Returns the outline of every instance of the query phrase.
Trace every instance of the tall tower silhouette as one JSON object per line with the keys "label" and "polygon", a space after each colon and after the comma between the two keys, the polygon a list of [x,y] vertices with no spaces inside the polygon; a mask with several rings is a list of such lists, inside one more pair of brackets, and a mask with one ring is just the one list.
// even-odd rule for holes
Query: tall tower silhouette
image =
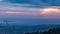
{"label": "tall tower silhouette", "polygon": [[[9,26],[8,21],[9,20],[3,20],[3,21],[7,27],[7,30],[9,28],[8,24]],[[8,34],[8,30],[7,31],[6,29],[5,34]]]}
{"label": "tall tower silhouette", "polygon": [[8,25],[8,20],[3,20],[3,21],[8,27],[9,23]]}

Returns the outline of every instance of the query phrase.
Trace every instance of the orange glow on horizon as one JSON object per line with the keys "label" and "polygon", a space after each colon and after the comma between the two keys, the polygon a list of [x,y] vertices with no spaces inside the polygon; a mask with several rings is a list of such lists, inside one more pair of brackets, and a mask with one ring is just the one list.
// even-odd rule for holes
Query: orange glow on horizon
{"label": "orange glow on horizon", "polygon": [[44,8],[41,10],[41,14],[56,14],[60,13],[60,8],[56,7],[51,7],[53,8]]}

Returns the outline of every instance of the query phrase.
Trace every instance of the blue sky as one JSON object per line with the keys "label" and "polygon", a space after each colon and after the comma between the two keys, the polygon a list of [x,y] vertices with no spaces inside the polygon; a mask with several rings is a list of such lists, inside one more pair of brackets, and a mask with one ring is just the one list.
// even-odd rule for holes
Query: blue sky
{"label": "blue sky", "polygon": [[8,2],[16,4],[16,3],[19,4],[29,4],[36,5],[36,7],[40,7],[44,6],[42,7],[47,6],[60,6],[60,0],[5,0],[3,1]]}
{"label": "blue sky", "polygon": [[[31,18],[31,20],[33,20],[31,23],[36,21],[39,18],[39,19],[44,19],[44,20],[40,21],[39,20],[37,21],[39,25],[40,24],[39,22],[43,22],[43,23],[46,22],[44,21],[45,19],[49,19],[50,21],[48,21],[48,22],[46,21],[47,23],[49,22],[50,23],[50,22],[54,22],[54,20],[52,20],[52,19],[57,19],[57,20],[55,20],[56,21],[55,23],[57,23],[57,21],[58,19],[60,19],[60,0],[0,0],[0,18],[23,18],[23,21],[22,22],[25,24],[24,22],[28,22],[28,21],[24,21],[24,17],[26,20],[28,20],[29,18]],[[48,8],[50,12],[45,12],[48,11]],[[51,12],[51,10],[55,12]],[[54,9],[54,8],[57,8],[57,9]],[[36,20],[33,20],[35,18]],[[58,23],[60,22],[59,20]],[[45,9],[47,9],[46,11]],[[53,7],[53,10],[52,10]],[[54,11],[55,10],[55,11]],[[27,18],[28,18],[28,19]],[[37,18],[37,19],[36,19]],[[51,20],[50,20],[51,19]],[[52,21],[51,20],[52,20]],[[24,22],[23,21],[24,21]],[[30,22],[30,21],[29,21]],[[44,22],[43,21],[44,21]]]}
{"label": "blue sky", "polygon": [[60,6],[60,0],[0,0],[0,5],[10,6],[17,7],[23,7],[34,8],[38,8],[50,6]]}

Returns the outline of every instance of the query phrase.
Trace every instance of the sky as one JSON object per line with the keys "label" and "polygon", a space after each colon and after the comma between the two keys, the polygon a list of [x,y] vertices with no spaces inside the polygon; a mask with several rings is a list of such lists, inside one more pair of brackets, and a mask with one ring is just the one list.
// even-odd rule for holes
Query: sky
{"label": "sky", "polygon": [[[56,21],[56,24],[58,22],[59,23],[60,22],[59,19],[60,19],[60,0],[0,0],[0,17],[2,19],[2,18],[16,18],[17,19],[17,18],[23,18],[24,21],[24,18],[29,20],[31,18],[32,21],[34,19],[38,20],[37,22],[39,22],[38,24],[41,24],[40,22],[42,22],[37,19],[40,19],[40,20],[43,19],[42,21],[43,23],[46,24],[44,23],[45,22],[44,19],[49,19],[49,21],[48,22],[46,21],[48,23],[48,22],[55,22]],[[57,19],[55,21],[51,19]],[[33,23],[30,20],[29,22]],[[35,20],[33,22],[35,22]],[[27,20],[26,22],[28,22]],[[24,22],[23,22],[25,24]],[[51,20],[52,20],[52,21]],[[44,22],[43,22],[44,21]],[[29,24],[29,23],[28,24]],[[34,23],[33,24],[34,24]]]}

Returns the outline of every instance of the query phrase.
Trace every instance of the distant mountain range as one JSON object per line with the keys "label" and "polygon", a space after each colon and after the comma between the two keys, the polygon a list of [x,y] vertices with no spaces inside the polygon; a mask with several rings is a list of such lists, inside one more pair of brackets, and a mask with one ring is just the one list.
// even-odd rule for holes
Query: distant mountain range
{"label": "distant mountain range", "polygon": [[[19,34],[23,34],[25,32],[32,32],[41,31],[45,31],[52,28],[60,27],[60,25],[56,24],[58,25],[51,24],[53,25],[49,25],[43,24],[41,25],[28,25],[30,26],[26,25],[25,26],[23,25],[0,25],[0,31],[3,32],[9,32],[7,33],[11,34],[15,31],[18,33],[19,31]],[[11,32],[12,33],[10,33],[10,32]]]}

